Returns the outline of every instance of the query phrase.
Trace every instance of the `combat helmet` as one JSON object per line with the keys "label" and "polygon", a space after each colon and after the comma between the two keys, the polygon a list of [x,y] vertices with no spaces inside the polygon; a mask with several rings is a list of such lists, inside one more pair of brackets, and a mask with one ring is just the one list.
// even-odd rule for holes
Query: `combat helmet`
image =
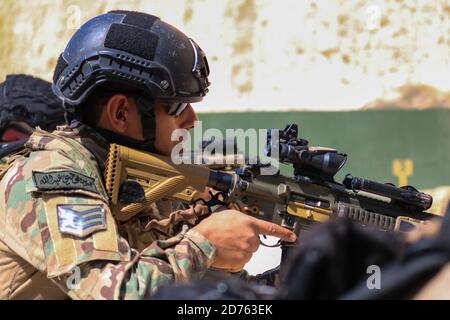
{"label": "combat helmet", "polygon": [[206,55],[196,42],[174,27],[155,16],[139,12],[123,11],[111,11],[90,20],[80,27],[72,37],[64,51],[59,57],[53,76],[53,89],[56,95],[62,99],[65,105],[79,106],[94,88],[105,82],[123,83],[141,90],[153,97],[168,101],[189,103],[201,101],[208,91],[209,81],[208,82],[209,68]]}
{"label": "combat helmet", "polygon": [[140,148],[152,150],[154,135],[154,125],[149,125],[149,121],[154,121],[150,102],[156,99],[166,102],[169,115],[178,116],[189,103],[200,102],[207,93],[210,83],[208,79],[209,69],[206,55],[196,42],[174,27],[155,16],[140,12],[126,11],[111,11],[93,18],[81,26],[71,38],[63,53],[59,57],[54,72],[52,90],[62,101],[66,111],[75,113],[78,106],[82,105],[97,87],[108,85],[123,85],[136,91],[146,98],[145,102],[137,100],[143,122],[144,134],[148,148]]}

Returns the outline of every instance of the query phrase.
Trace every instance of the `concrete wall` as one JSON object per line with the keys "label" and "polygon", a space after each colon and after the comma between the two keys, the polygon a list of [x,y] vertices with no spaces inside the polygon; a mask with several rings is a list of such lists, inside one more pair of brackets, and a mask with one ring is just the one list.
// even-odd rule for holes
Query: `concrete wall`
{"label": "concrete wall", "polygon": [[196,109],[202,111],[226,110],[297,109],[328,110],[359,108],[380,98],[395,99],[399,94],[397,87],[421,84],[432,97],[420,100],[419,106],[449,105],[450,99],[433,99],[434,95],[441,95],[437,90],[449,91],[450,51],[450,4],[445,0],[428,1],[424,0],[394,1],[364,0],[355,1],[241,0],[226,1],[208,0],[115,0],[103,1],[81,0],[0,0],[0,81],[9,73],[31,73],[49,80],[57,57],[77,27],[95,15],[114,9],[138,10],[155,14],[183,30],[197,41],[207,53],[212,71],[211,93]]}
{"label": "concrete wall", "polygon": [[[222,1],[214,0],[113,0],[103,1],[81,0],[0,0],[0,81],[9,73],[29,73],[50,80],[57,57],[77,28],[93,16],[114,9],[137,10],[155,14],[183,30],[200,44],[207,53],[211,67],[211,92],[202,103],[195,105],[196,110],[206,112],[226,111],[297,110],[307,109],[312,111],[391,107],[427,109],[431,107],[450,107],[450,4],[445,0],[430,0],[390,1],[368,0],[351,1],[245,0]],[[405,114],[392,112],[370,113],[288,113],[284,114],[256,113],[223,114],[203,117],[206,127],[226,128],[255,126],[263,128],[281,126],[286,122],[294,120],[307,130],[312,142],[340,148],[352,156],[348,164],[353,173],[368,176],[378,180],[398,182],[390,170],[394,159],[412,159],[415,170],[409,181],[424,188],[450,184],[450,173],[446,166],[450,158],[447,139],[450,129],[447,112],[435,112]],[[366,169],[368,158],[376,164]]]}

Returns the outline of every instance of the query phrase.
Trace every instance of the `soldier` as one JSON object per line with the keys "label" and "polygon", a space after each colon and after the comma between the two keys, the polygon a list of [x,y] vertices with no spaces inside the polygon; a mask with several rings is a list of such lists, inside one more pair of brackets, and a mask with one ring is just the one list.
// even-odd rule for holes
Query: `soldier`
{"label": "soldier", "polygon": [[147,299],[164,284],[183,283],[201,278],[209,268],[235,272],[240,271],[258,247],[260,234],[277,236],[287,241],[295,241],[295,234],[279,226],[252,218],[235,210],[224,210],[199,220],[203,212],[201,207],[181,209],[169,201],[160,201],[138,215],[126,221],[117,221],[111,212],[102,176],[109,143],[117,143],[138,149],[169,155],[174,144],[170,138],[173,131],[179,128],[191,129],[197,117],[190,104],[201,101],[207,92],[209,70],[205,54],[194,41],[172,26],[151,15],[126,11],[114,11],[92,18],[76,32],[59,58],[54,74],[53,90],[65,106],[67,123],[52,133],[37,129],[27,142],[24,150],[10,158],[7,169],[0,173],[0,299],[60,299],[69,297],[73,299]]}

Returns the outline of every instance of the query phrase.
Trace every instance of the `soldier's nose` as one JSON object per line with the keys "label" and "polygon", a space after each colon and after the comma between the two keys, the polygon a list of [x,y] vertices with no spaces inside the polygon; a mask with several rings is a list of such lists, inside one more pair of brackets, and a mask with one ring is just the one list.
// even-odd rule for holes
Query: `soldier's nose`
{"label": "soldier's nose", "polygon": [[184,111],[181,116],[183,118],[182,127],[186,129],[192,129],[194,126],[195,121],[198,121],[198,117],[195,111],[191,105],[192,104],[189,104]]}

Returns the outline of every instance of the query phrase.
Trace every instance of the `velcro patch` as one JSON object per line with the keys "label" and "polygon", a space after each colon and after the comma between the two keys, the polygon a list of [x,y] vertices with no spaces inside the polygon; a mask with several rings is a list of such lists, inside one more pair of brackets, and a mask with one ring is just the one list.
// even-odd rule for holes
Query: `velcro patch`
{"label": "velcro patch", "polygon": [[80,189],[88,191],[95,193],[99,193],[93,178],[74,171],[53,171],[45,172],[33,171],[33,181],[37,189],[44,191],[59,190],[71,190]]}
{"label": "velcro patch", "polygon": [[102,204],[97,204],[93,205],[89,204],[79,205],[71,205],[67,204],[65,205],[57,205],[58,227],[61,233],[70,234],[79,237],[85,237],[94,232],[106,229],[106,217],[105,210]]}

